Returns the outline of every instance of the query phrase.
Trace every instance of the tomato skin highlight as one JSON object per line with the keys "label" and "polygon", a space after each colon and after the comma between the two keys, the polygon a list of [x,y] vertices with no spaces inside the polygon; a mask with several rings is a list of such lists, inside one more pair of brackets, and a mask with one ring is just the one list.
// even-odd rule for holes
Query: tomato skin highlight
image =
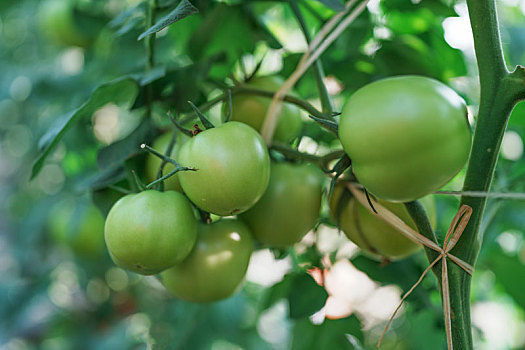
{"label": "tomato skin highlight", "polygon": [[195,242],[197,233],[197,222],[189,201],[181,194],[174,191],[161,192],[149,190],[136,194],[130,194],[120,199],[111,209],[106,220],[105,229],[105,241],[111,257],[116,264],[125,269],[146,275],[156,274],[182,261],[190,252]]}
{"label": "tomato skin highlight", "polygon": [[165,271],[161,274],[162,282],[171,294],[176,297],[187,301],[199,303],[211,302],[227,298],[232,295],[240,288],[245,276],[253,249],[253,239],[247,226],[237,219],[223,219],[208,225],[199,223],[198,230],[198,239],[191,253],[184,261]]}
{"label": "tomato skin highlight", "polygon": [[471,144],[471,132],[466,118],[467,112],[465,103],[460,96],[447,86],[436,80],[419,76],[400,76],[377,81],[363,87],[354,93],[343,108],[339,126],[339,137],[345,151],[352,161],[352,169],[358,180],[371,193],[383,199],[394,202],[408,202],[434,192],[451,180],[463,167],[469,156]]}
{"label": "tomato skin highlight", "polygon": [[[245,94],[240,94],[232,97],[232,111],[231,120],[245,123],[260,132],[262,128],[268,109],[271,103],[271,98],[256,96]],[[288,142],[298,135],[301,130],[302,124],[301,111],[297,106],[286,102],[282,106],[282,110],[273,137],[275,141]],[[277,76],[263,76],[261,77],[256,77],[249,81],[245,86],[273,92],[277,91],[284,83],[283,79]],[[228,110],[227,102],[225,103],[223,109],[223,116],[227,116]]]}
{"label": "tomato skin highlight", "polygon": [[179,163],[183,166],[191,167],[198,170],[194,171],[184,171],[179,173],[179,181],[184,192],[192,202],[202,210],[218,215],[227,216],[242,213],[254,205],[264,193],[269,182],[270,164],[268,150],[259,134],[250,127],[240,122],[231,121],[214,128],[203,131],[184,143],[179,152]]}
{"label": "tomato skin highlight", "polygon": [[[339,223],[339,227],[349,239],[364,251],[373,256],[386,258],[392,260],[401,259],[413,254],[418,251],[421,250],[422,246],[410,240],[397,230],[383,220],[376,213],[371,212],[354,198],[351,198],[342,208],[338,209],[338,202],[341,197],[343,190],[342,186],[338,185],[335,189],[332,197],[330,201],[330,207],[332,215]],[[378,203],[393,213],[405,222],[409,226],[417,231],[416,226],[404,205],[405,204],[390,202],[380,199],[377,201],[371,199],[373,204]],[[437,223],[435,203],[432,196],[426,196],[419,200],[425,209],[433,228],[435,228]],[[337,216],[339,210],[339,219]]]}
{"label": "tomato skin highlight", "polygon": [[277,163],[273,162],[271,166],[270,181],[267,189],[263,196],[251,209],[240,215],[241,220],[247,223],[257,240],[265,245],[272,247],[288,247],[301,240],[314,226],[319,216],[322,196],[322,172],[312,164],[303,164],[297,165],[289,163]]}

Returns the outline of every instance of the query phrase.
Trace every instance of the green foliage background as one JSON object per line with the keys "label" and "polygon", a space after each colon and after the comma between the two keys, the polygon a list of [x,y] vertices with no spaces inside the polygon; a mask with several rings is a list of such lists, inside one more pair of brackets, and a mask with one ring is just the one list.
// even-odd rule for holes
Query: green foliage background
{"label": "green foliage background", "polygon": [[[71,20],[76,26],[61,40],[46,33],[43,17],[53,1],[3,0],[0,4],[0,228],[0,349],[372,349],[382,325],[364,329],[361,314],[315,324],[308,318],[323,306],[327,293],[307,276],[301,262],[319,266],[321,255],[314,244],[295,256],[295,265],[286,277],[269,289],[251,282],[231,299],[208,305],[194,305],[170,298],[155,278],[142,278],[114,267],[104,250],[92,257],[53,237],[51,219],[64,214],[56,213],[55,203],[67,200],[77,208],[71,225],[80,225],[82,207],[93,201],[104,215],[119,195],[110,185],[127,186],[130,168],[140,171],[145,159],[135,146],[149,141],[169,124],[165,115],[168,109],[176,113],[189,113],[188,99],[198,105],[217,95],[232,72],[239,77],[244,63],[249,70],[266,54],[262,69],[289,77],[301,56],[302,33],[288,4],[282,1],[192,1],[198,12],[157,33],[154,68],[145,72],[146,52],[138,36],[144,32],[147,2],[72,0]],[[409,0],[374,1],[321,57],[326,75],[335,78],[344,89],[333,96],[337,109],[358,88],[371,81],[392,75],[418,74],[436,78],[454,86],[475,112],[478,100],[477,71],[471,54],[452,48],[444,38],[443,20],[457,16],[464,4],[451,1],[425,0],[416,4]],[[487,319],[502,311],[517,329],[525,329],[525,229],[525,201],[490,199],[483,227],[485,238],[474,278],[473,304],[490,306]],[[385,342],[384,349],[443,349],[445,345],[439,295],[434,277],[428,277],[409,299],[402,315],[396,320]],[[381,285],[395,285],[406,292],[428,264],[422,253],[384,267],[364,255],[355,255],[350,262]],[[524,15],[517,2],[508,1],[499,5],[507,61],[512,64],[524,63]],[[525,161],[522,154],[518,159],[500,158],[493,187],[496,192],[524,192]],[[94,112],[112,102],[119,116],[118,131],[107,144],[94,137]],[[312,35],[341,5],[340,1],[299,1]],[[525,342],[516,331],[497,343],[484,327],[473,330],[480,349],[523,349]],[[438,235],[443,236],[457,207],[457,198],[437,195],[439,220]],[[295,88],[300,96],[318,104],[314,75],[308,71]],[[309,122],[302,132],[326,147],[334,146],[334,138]],[[509,129],[523,136],[525,108],[519,104],[510,120]],[[176,9],[178,1],[160,0],[159,19]],[[153,102],[152,119],[146,118],[150,88]],[[461,174],[448,187],[460,189]],[[275,325],[270,335],[264,331],[264,322]]]}

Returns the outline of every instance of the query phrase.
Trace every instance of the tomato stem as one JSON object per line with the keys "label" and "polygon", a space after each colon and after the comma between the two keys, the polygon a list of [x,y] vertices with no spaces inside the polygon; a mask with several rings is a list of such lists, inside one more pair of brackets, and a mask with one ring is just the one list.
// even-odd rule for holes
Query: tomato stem
{"label": "tomato stem", "polygon": [[142,144],[140,148],[145,149],[156,156],[160,158],[165,162],[168,162],[174,165],[174,169],[166,175],[161,177],[150,183],[146,186],[146,190],[165,180],[180,171],[197,171],[197,169],[190,167],[185,167],[180,165],[176,161],[169,157],[157,151],[146,144]]}
{"label": "tomato stem", "polygon": [[[201,112],[205,112],[217,104],[226,100],[231,93],[231,96],[240,95],[252,95],[272,99],[275,92],[268,91],[241,85],[232,87],[226,92],[214,98],[200,106],[199,109]],[[334,116],[339,114],[334,112],[328,113],[324,113],[318,110],[308,102],[297,97],[289,95],[286,95],[283,100],[297,106],[309,114],[321,119],[330,120],[334,121]],[[182,123],[194,119],[197,114],[193,113],[191,115],[187,116],[183,119]]]}
{"label": "tomato stem", "polygon": [[188,129],[187,129],[179,122],[175,119],[171,113],[169,110],[167,114],[170,120],[177,129],[187,136],[191,137],[194,136],[192,131]]}
{"label": "tomato stem", "polygon": [[[155,64],[155,57],[154,53],[155,49],[155,39],[156,35],[150,35],[145,38],[146,60],[146,71],[152,70]],[[145,25],[147,29],[154,25],[158,3],[158,0],[150,0],[149,3],[147,16]],[[153,86],[149,84],[146,91],[147,105],[147,109],[146,114],[148,118],[151,118],[152,113],[153,95]]]}
{"label": "tomato stem", "polygon": [[[312,68],[316,81],[317,87],[319,94],[321,102],[322,110],[325,113],[329,113],[333,112],[334,108],[333,102],[331,96],[330,96],[324,83],[324,79],[325,75],[321,60],[322,59],[318,58]],[[293,12],[296,17],[304,36],[307,43],[310,44],[311,40],[311,37],[298,4],[298,0],[290,0],[289,4]]]}
{"label": "tomato stem", "polygon": [[[467,0],[474,41],[477,62],[480,74],[480,87],[481,93],[479,110],[474,135],[473,143],[463,189],[465,191],[489,191],[491,186],[501,144],[510,114],[516,103],[525,98],[525,76],[523,68],[519,66],[512,74],[508,70],[504,60],[499,30],[496,8],[494,0]],[[452,338],[454,348],[468,350],[473,348],[470,313],[470,299],[471,277],[454,264],[450,264],[448,272],[451,310]],[[474,266],[478,255],[482,242],[481,222],[486,204],[486,197],[471,197],[463,195],[460,202],[460,206],[464,204],[471,206],[474,211],[461,239],[450,253]],[[410,202],[406,206],[422,234],[430,238],[433,234],[426,219],[421,217],[420,211]],[[436,253],[427,249],[426,252],[430,262],[434,259]],[[436,265],[434,272],[440,282],[440,267]]]}
{"label": "tomato stem", "polygon": [[322,171],[326,173],[331,172],[329,168],[329,164],[336,159],[337,159],[344,155],[344,150],[337,150],[326,154],[322,156],[319,156],[302,152],[292,148],[285,144],[277,142],[274,142],[270,148],[279,152],[284,155],[287,159],[298,160],[303,160],[314,164],[318,166]]}

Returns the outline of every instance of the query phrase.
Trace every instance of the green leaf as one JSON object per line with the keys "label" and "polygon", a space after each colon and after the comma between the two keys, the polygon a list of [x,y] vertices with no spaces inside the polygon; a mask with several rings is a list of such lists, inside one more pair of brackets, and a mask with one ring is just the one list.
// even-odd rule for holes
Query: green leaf
{"label": "green leaf", "polygon": [[265,292],[265,294],[262,299],[259,311],[261,312],[272,307],[276,303],[280,300],[286,298],[290,291],[292,284],[293,275],[287,274],[289,275],[284,276],[282,280],[269,288]]}
{"label": "green leaf", "polygon": [[137,38],[140,40],[147,36],[160,31],[170,25],[191,15],[199,12],[197,8],[191,4],[188,0],[182,0],[175,9],[166,16],[160,20],[154,25],[148,29]]}
{"label": "green leaf", "polygon": [[201,61],[207,58],[220,53],[226,54],[226,61],[222,64],[217,63],[209,74],[213,77],[218,78],[226,77],[230,73],[235,62],[245,53],[254,51],[258,39],[259,29],[255,23],[248,18],[242,7],[235,5],[230,6],[220,3],[215,5],[203,20],[199,27],[194,31],[187,44],[187,52],[194,61]]}
{"label": "green leaf", "polygon": [[138,91],[138,84],[133,78],[125,77],[108,83],[102,84],[93,91],[88,101],[78,108],[60,118],[41,138],[38,145],[40,153],[32,167],[31,179],[38,175],[44,164],[45,160],[52,150],[70,127],[72,126],[74,122],[80,118],[89,117],[99,108],[111,102],[120,105],[130,106],[136,98]]}
{"label": "green leaf", "polygon": [[328,296],[328,295],[325,289],[317,284],[311,276],[305,273],[296,274],[292,281],[291,289],[288,294],[289,308],[290,318],[301,318],[309,316],[321,309],[324,305]]}
{"label": "green leaf", "polygon": [[128,21],[135,18],[139,17],[143,17],[146,10],[146,2],[140,2],[140,3],[122,12],[108,23],[108,27],[115,28],[124,25]]}
{"label": "green leaf", "polygon": [[523,290],[523,283],[525,280],[525,264],[519,260],[519,259],[516,255],[511,256],[504,253],[500,250],[498,250],[491,255],[487,265],[490,266],[496,277],[497,282],[501,284],[505,290],[521,308],[525,310],[525,294]]}
{"label": "green leaf", "polygon": [[108,168],[91,176],[79,184],[77,188],[78,192],[83,192],[88,189],[95,190],[102,189],[108,186],[116,183],[126,178],[127,174],[125,168],[121,166],[116,167]]}
{"label": "green leaf", "polygon": [[[405,292],[409,290],[419,278],[424,270],[418,263],[417,256],[410,257],[402,260],[390,262],[388,265],[384,266],[380,262],[362,255],[359,255],[351,259],[351,263],[358,269],[368,275],[371,279],[384,285],[394,284],[398,286]],[[425,278],[433,284],[426,288],[424,283],[414,290],[408,298],[409,301],[421,308],[426,308],[433,307],[429,294],[432,289],[437,290],[436,282],[435,278],[430,275]],[[419,256],[422,261],[426,258]],[[439,311],[439,309],[432,309],[435,311]]]}
{"label": "green leaf", "polygon": [[446,348],[445,341],[445,335],[441,323],[441,314],[436,313],[431,310],[423,310],[420,312],[411,312],[407,318],[407,319],[399,331],[403,346],[402,348],[413,349],[438,350]]}
{"label": "green leaf", "polygon": [[343,11],[345,8],[343,4],[340,0],[316,0],[322,3],[326,6],[334,10],[335,11],[340,12],[338,11]]}
{"label": "green leaf", "polygon": [[259,311],[261,312],[271,307],[280,300],[286,298],[289,303],[289,312],[291,318],[301,318],[309,316],[321,309],[324,305],[328,296],[324,288],[318,285],[311,276],[304,272],[299,273],[289,273],[279,282],[269,288],[262,299]]}
{"label": "green leaf", "polygon": [[357,317],[353,315],[345,319],[333,320],[326,319],[321,325],[313,325],[309,319],[305,319],[297,322],[293,331],[293,340],[291,350],[297,350],[339,349],[347,349],[351,350],[364,348],[361,344],[364,340],[364,336],[361,327],[361,323]]}

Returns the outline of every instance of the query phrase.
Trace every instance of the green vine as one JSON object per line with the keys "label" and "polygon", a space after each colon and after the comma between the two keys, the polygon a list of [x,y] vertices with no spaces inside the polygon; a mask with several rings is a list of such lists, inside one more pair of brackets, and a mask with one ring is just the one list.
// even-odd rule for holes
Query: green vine
{"label": "green vine", "polygon": [[[146,71],[149,71],[153,69],[155,65],[155,40],[156,36],[155,34],[149,35],[145,38],[146,60]],[[150,0],[149,3],[147,16],[146,21],[146,29],[147,29],[154,25],[155,21],[156,13],[158,5],[158,0]],[[153,86],[150,84],[147,88],[146,94],[147,102],[147,116],[151,117],[152,112],[153,94]]]}
{"label": "green vine", "polygon": [[[328,92],[324,83],[324,79],[325,75],[321,60],[319,57],[315,62],[312,68],[316,81],[317,88],[319,93],[321,102],[322,110],[325,113],[333,113],[334,107],[332,99]],[[305,22],[301,11],[299,7],[298,0],[290,0],[289,2],[290,6],[298,21],[302,31],[307,43],[310,44],[311,40],[311,37]]]}

